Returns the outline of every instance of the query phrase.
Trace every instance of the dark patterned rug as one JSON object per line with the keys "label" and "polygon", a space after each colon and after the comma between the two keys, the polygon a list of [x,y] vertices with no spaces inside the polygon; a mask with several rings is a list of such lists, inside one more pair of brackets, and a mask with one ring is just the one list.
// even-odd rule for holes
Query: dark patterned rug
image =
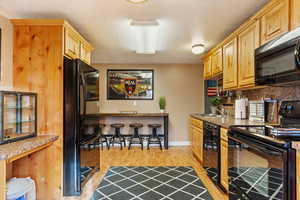
{"label": "dark patterned rug", "polygon": [[284,199],[283,192],[283,181],[282,172],[280,169],[272,168],[251,167],[245,168],[247,167],[241,167],[237,168],[231,167],[233,168],[229,168],[229,174],[231,178],[230,191],[231,191],[229,195],[231,200],[237,200],[241,198],[236,194],[241,193],[245,195],[250,199],[265,200],[279,200]]}
{"label": "dark patterned rug", "polygon": [[192,167],[111,167],[96,190],[91,200],[193,200],[211,200],[212,198]]}
{"label": "dark patterned rug", "polygon": [[81,180],[80,180],[82,184],[84,182],[89,175],[94,169],[94,167],[83,167],[80,169],[81,175]]}

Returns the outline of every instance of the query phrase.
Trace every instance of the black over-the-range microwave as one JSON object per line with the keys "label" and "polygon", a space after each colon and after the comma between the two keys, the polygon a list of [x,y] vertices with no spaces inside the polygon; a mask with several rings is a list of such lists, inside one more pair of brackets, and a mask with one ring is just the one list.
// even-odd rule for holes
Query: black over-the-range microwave
{"label": "black over-the-range microwave", "polygon": [[283,85],[300,84],[300,27],[288,33],[284,34],[269,42],[255,50],[255,77],[256,85]]}

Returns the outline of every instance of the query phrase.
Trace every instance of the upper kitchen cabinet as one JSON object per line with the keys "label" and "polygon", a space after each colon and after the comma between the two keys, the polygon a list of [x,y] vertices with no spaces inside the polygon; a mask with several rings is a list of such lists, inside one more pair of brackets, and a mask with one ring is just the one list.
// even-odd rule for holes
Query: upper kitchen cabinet
{"label": "upper kitchen cabinet", "polygon": [[80,40],[77,33],[71,29],[69,28],[65,28],[65,46],[64,51],[65,55],[73,59],[79,58],[80,54]]}
{"label": "upper kitchen cabinet", "polygon": [[91,45],[90,44],[85,42],[84,44],[83,41],[80,45],[80,59],[88,64],[92,63],[91,62],[91,53],[93,49]]}
{"label": "upper kitchen cabinet", "polygon": [[238,44],[237,37],[236,37],[223,45],[223,85],[224,89],[233,89],[238,87],[238,54],[237,50],[238,48]]}
{"label": "upper kitchen cabinet", "polygon": [[261,21],[261,41],[263,45],[265,43],[284,33],[289,31],[289,9],[290,3],[289,5],[290,0],[280,0],[271,5],[266,7],[266,10],[262,11],[262,15],[260,19]]}
{"label": "upper kitchen cabinet", "polygon": [[260,41],[260,34],[259,21],[256,21],[241,32],[239,33],[238,38],[239,42],[238,51],[238,62],[239,60],[238,66],[239,70],[238,77],[238,83],[239,87],[250,87],[255,85],[255,62],[254,58],[255,54],[255,49],[259,47]]}
{"label": "upper kitchen cabinet", "polygon": [[209,56],[203,59],[204,69],[204,79],[208,79],[211,78],[212,74],[212,63],[211,56]]}
{"label": "upper kitchen cabinet", "polygon": [[93,49],[93,48],[78,32],[67,23],[66,23],[64,31],[64,37],[65,35],[64,42],[65,42],[64,47],[64,52],[66,56],[72,58],[72,59],[76,59],[78,58],[87,63],[88,64],[92,63],[91,62],[91,53]]}
{"label": "upper kitchen cabinet", "polygon": [[291,0],[291,25],[292,29],[297,28],[295,27],[300,27],[300,1],[298,0]]}
{"label": "upper kitchen cabinet", "polygon": [[221,74],[223,71],[223,55],[222,48],[217,49],[215,52],[212,53],[211,58],[211,62],[212,76],[216,76]]}
{"label": "upper kitchen cabinet", "polygon": [[11,21],[14,26],[17,27],[24,27],[29,26],[36,29],[41,29],[41,31],[47,31],[47,28],[52,27],[57,27],[57,31],[53,34],[61,34],[62,38],[62,46],[59,47],[63,50],[62,54],[72,59],[80,59],[90,65],[91,55],[93,49],[92,45],[75,30],[67,21],[60,19],[12,19]]}

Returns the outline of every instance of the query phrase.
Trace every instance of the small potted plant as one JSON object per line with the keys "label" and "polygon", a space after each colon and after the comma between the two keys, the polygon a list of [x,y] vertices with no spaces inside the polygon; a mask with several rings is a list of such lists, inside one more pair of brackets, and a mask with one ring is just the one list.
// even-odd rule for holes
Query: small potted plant
{"label": "small potted plant", "polygon": [[211,108],[210,106],[211,112],[212,114],[216,114],[217,112],[217,107],[222,103],[222,99],[219,97],[213,97],[215,98],[210,98],[209,100],[212,105]]}
{"label": "small potted plant", "polygon": [[166,99],[164,96],[159,98],[159,102],[160,112],[163,113],[165,112],[166,104]]}

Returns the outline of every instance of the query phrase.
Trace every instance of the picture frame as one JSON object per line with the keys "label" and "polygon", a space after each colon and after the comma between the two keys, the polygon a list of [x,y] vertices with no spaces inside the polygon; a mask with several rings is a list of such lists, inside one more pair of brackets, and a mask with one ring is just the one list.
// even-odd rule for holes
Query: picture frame
{"label": "picture frame", "polygon": [[154,100],[154,70],[148,69],[107,69],[107,100]]}

